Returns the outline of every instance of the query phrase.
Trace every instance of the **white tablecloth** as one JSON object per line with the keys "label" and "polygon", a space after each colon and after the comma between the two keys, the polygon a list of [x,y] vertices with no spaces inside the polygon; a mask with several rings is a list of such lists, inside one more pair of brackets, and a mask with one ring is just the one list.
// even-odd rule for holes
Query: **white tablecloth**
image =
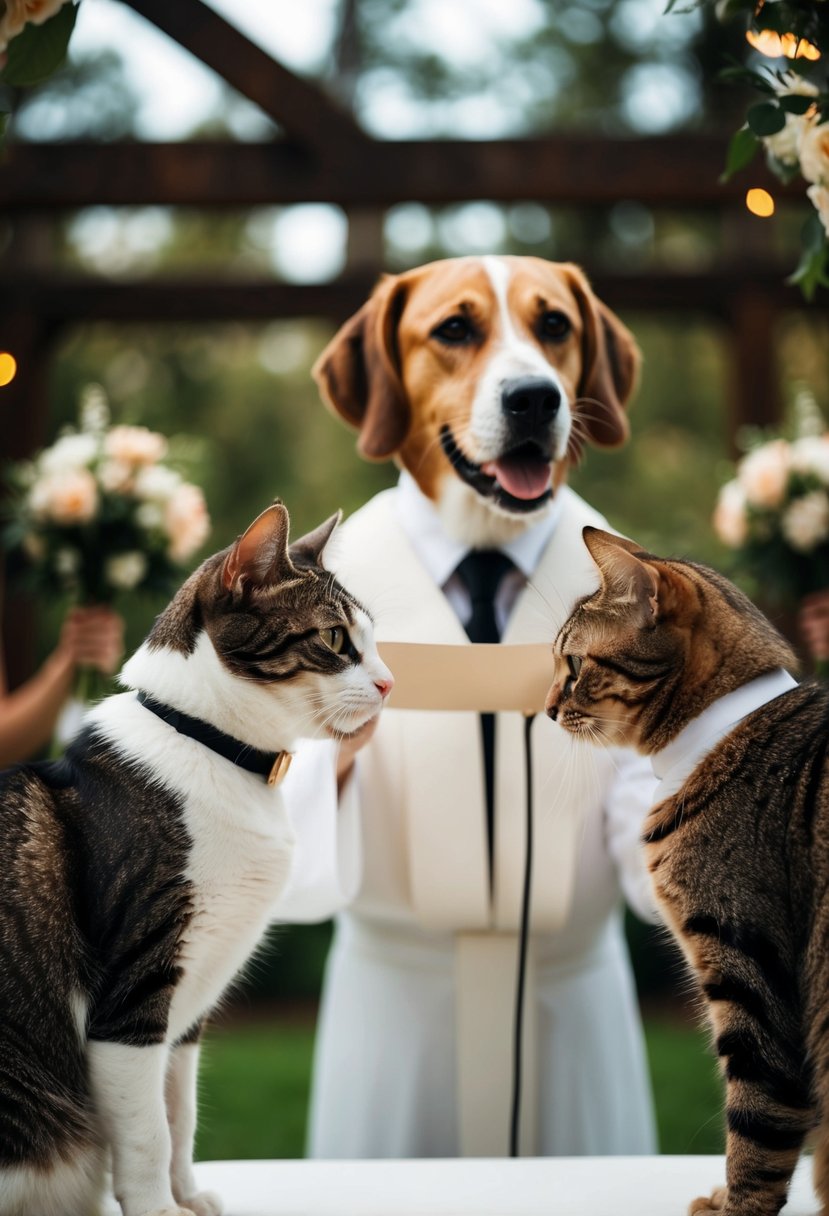
{"label": "white tablecloth", "polygon": [[[690,1200],[724,1182],[724,1158],[713,1156],[661,1156],[648,1158],[484,1159],[389,1161],[276,1161],[210,1162],[196,1165],[199,1184],[223,1195],[226,1216],[685,1216]],[[801,1159],[783,1216],[815,1216],[819,1209],[811,1185],[811,1159]]]}

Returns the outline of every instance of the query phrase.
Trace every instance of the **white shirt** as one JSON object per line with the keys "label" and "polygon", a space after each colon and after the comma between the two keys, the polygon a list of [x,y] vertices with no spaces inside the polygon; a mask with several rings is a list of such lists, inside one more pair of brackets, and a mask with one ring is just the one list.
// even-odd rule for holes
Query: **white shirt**
{"label": "white shirt", "polygon": [[[468,590],[460,576],[455,573],[458,565],[470,551],[469,547],[446,533],[437,510],[432,502],[420,489],[412,476],[403,470],[398,487],[397,510],[400,524],[419,559],[437,586],[441,588],[464,626],[471,617],[472,608]],[[513,562],[515,568],[506,573],[499,584],[495,599],[495,613],[499,631],[503,632],[512,609],[521,591],[534,572],[560,517],[560,502],[554,499],[543,518],[508,542],[497,547]]]}
{"label": "white shirt", "polygon": [[[336,768],[337,743],[328,740],[303,742],[282,787],[298,836],[292,883],[278,909],[279,920],[306,922],[325,919],[352,901],[361,883],[360,811],[355,780],[349,779],[337,803]],[[648,763],[627,749],[612,748],[617,776],[606,807],[608,848],[616,864],[625,897],[637,914],[648,920],[656,920],[655,906],[640,844],[641,820],[628,813],[628,804],[647,805],[655,782]],[[471,617],[471,600],[464,582],[454,571],[471,548],[446,533],[435,505],[423,494],[410,474],[403,470],[396,490],[398,519],[420,562],[444,593],[463,624]],[[518,596],[534,572],[561,516],[560,503],[554,499],[544,517],[499,548],[516,566],[503,577],[495,598],[496,621],[502,632]]]}

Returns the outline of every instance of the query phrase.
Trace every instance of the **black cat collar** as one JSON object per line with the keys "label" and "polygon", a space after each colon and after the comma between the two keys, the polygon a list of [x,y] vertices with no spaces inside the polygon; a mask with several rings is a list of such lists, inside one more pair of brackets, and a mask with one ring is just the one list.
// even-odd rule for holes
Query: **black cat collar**
{"label": "black cat collar", "polygon": [[184,713],[155,699],[143,690],[137,693],[138,702],[171,726],[179,733],[193,739],[237,766],[266,779],[268,785],[275,788],[287,774],[293,755],[289,751],[267,752],[256,749],[202,720]]}

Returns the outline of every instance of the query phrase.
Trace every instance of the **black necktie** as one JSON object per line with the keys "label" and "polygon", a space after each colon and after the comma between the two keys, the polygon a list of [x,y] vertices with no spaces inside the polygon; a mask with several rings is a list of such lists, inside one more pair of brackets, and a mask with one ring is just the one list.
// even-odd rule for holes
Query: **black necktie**
{"label": "black necktie", "polygon": [[[502,553],[494,550],[471,551],[459,564],[456,570],[468,590],[472,605],[472,615],[465,628],[468,636],[473,643],[493,643],[499,641],[500,635],[495,614],[494,600],[503,576],[514,567],[512,561]],[[491,714],[481,714],[481,728],[483,744],[489,866],[491,881],[492,875],[494,832],[494,782],[495,716]]]}

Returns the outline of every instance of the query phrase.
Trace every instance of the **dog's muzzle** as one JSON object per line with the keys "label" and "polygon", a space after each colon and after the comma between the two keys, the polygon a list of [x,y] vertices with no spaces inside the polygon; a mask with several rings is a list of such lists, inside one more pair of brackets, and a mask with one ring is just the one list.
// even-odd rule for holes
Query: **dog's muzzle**
{"label": "dog's muzzle", "polygon": [[557,429],[556,422],[562,406],[562,395],[557,385],[548,377],[522,376],[506,380],[500,389],[500,413],[501,455],[478,464],[465,455],[448,426],[442,427],[441,438],[443,449],[456,474],[479,494],[511,513],[527,513],[539,509],[552,495],[551,480],[552,462],[556,454]]}
{"label": "dog's muzzle", "polygon": [[561,404],[560,390],[548,379],[533,377],[523,377],[506,383],[501,394],[501,408],[509,429],[510,446],[529,440],[542,443],[546,439],[552,440],[549,433]]}

